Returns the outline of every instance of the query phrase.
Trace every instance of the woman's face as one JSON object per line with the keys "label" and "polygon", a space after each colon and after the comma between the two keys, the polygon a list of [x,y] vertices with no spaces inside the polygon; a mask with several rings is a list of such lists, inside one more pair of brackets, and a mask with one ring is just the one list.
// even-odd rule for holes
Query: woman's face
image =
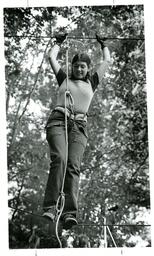
{"label": "woman's face", "polygon": [[73,63],[72,68],[73,74],[76,79],[82,79],[86,77],[87,73],[89,70],[89,69],[86,62],[80,61],[76,61],[78,62]]}

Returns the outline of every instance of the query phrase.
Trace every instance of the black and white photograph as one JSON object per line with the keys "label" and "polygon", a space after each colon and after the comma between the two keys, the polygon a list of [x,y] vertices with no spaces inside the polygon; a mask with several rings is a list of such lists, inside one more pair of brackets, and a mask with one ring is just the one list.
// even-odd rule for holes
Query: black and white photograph
{"label": "black and white photograph", "polygon": [[104,1],[81,3],[72,2],[68,5],[64,2],[55,4],[29,0],[23,5],[3,5],[2,14],[3,34],[4,63],[2,73],[4,70],[5,112],[4,136],[6,136],[6,157],[6,168],[4,177],[7,179],[5,191],[7,197],[2,205],[6,206],[5,221],[7,218],[8,244],[9,255],[13,252],[27,251],[31,255],[49,255],[67,251],[67,256],[79,249],[103,255],[103,252],[111,252],[114,248],[118,253],[113,255],[128,255],[127,248],[132,255],[133,250],[143,248],[150,256],[152,246],[151,199],[151,176],[149,158],[151,146],[149,136],[150,127],[148,107],[147,71],[145,6],[143,1],[137,4],[132,2],[127,4],[116,1]]}

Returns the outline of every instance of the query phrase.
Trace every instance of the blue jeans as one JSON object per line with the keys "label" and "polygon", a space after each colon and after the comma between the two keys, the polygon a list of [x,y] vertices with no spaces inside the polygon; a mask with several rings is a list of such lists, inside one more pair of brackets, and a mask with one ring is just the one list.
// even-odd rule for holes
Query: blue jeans
{"label": "blue jeans", "polygon": [[43,205],[44,210],[50,208],[50,206],[56,205],[57,200],[60,193],[65,169],[65,165],[67,165],[65,180],[64,185],[65,200],[65,204],[63,212],[63,216],[67,213],[72,214],[75,218],[77,215],[78,205],[77,201],[78,201],[80,166],[86,146],[87,142],[87,123],[84,121],[75,121],[68,118],[67,126],[68,132],[68,157],[67,162],[65,154],[66,152],[65,129],[65,121],[64,114],[57,111],[53,111],[50,116],[47,123],[46,130],[47,140],[49,145],[51,162],[49,175],[45,192],[44,204]]}

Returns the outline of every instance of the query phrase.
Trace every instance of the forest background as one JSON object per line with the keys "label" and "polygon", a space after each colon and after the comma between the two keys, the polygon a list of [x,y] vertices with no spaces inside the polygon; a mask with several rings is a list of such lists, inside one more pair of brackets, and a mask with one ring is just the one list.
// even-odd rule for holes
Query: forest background
{"label": "forest background", "polygon": [[[82,233],[88,234],[91,247],[103,247],[103,216],[106,215],[108,224],[112,224],[111,230],[118,246],[150,246],[151,242],[149,225],[150,203],[149,180],[148,147],[147,104],[144,31],[144,10],[142,5],[136,6],[91,6],[40,8],[4,8],[4,21],[6,91],[7,135],[9,202],[9,238],[10,248],[29,248],[28,241],[33,225],[40,222],[39,218],[34,218],[42,212],[42,204],[49,168],[49,154],[44,127],[48,116],[55,103],[57,92],[57,84],[48,61],[47,52],[54,39],[54,34],[67,30],[71,38],[69,42],[69,61],[79,48],[89,53],[92,60],[94,70],[99,62],[101,54],[101,50],[95,39],[80,39],[84,37],[95,38],[95,31],[103,37],[107,37],[112,58],[112,64],[110,69],[96,93],[89,111],[89,139],[81,169],[79,204],[79,220],[84,224],[63,235],[67,238],[75,240],[78,235]],[[65,69],[65,43],[60,55],[62,65]],[[69,25],[62,27],[63,22],[68,19]],[[108,246],[112,247],[114,243],[109,239]],[[107,210],[115,206],[115,211]]]}

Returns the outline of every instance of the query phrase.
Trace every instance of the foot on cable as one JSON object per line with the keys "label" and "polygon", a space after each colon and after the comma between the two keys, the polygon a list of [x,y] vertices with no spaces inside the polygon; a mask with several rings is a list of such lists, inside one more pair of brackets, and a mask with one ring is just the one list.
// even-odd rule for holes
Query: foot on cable
{"label": "foot on cable", "polygon": [[63,229],[67,230],[72,228],[73,226],[78,224],[77,220],[76,219],[73,215],[69,214],[66,214],[63,219]]}
{"label": "foot on cable", "polygon": [[56,207],[55,206],[51,206],[51,207],[44,211],[43,215],[41,215],[49,220],[52,220],[50,221],[54,222],[56,214]]}

